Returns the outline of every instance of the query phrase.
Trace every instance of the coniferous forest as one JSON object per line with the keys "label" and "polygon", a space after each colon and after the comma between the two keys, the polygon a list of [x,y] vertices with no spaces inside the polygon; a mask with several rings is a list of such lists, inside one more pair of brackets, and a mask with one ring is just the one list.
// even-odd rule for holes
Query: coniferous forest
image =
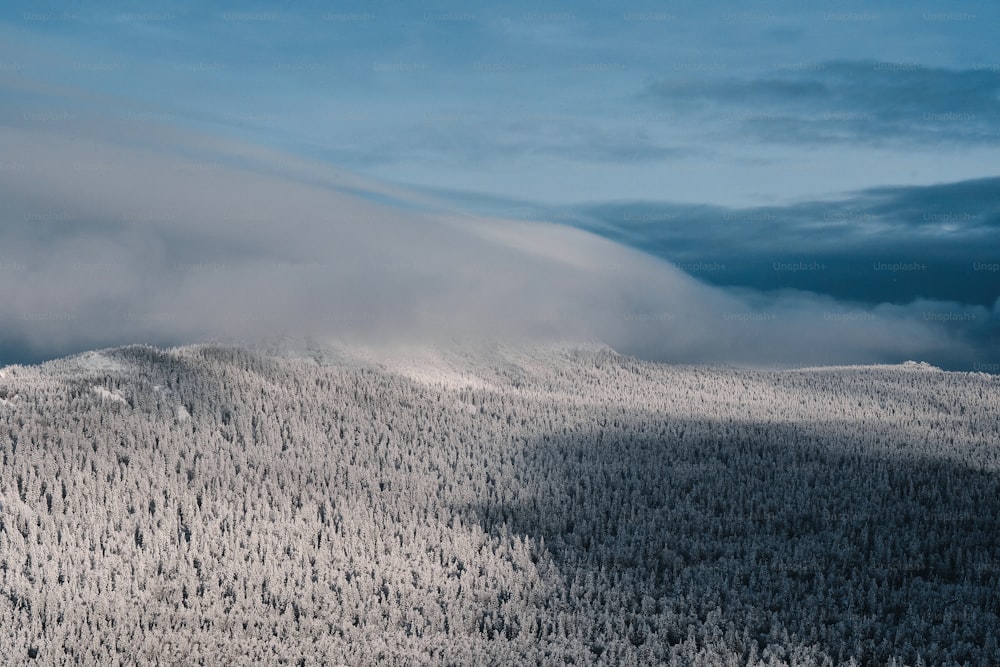
{"label": "coniferous forest", "polygon": [[0,371],[0,661],[4,665],[1000,665],[1000,377],[942,371],[921,364],[772,371],[662,365],[628,358],[596,345],[377,356],[334,347],[285,350],[208,345],[165,350],[137,345]]}

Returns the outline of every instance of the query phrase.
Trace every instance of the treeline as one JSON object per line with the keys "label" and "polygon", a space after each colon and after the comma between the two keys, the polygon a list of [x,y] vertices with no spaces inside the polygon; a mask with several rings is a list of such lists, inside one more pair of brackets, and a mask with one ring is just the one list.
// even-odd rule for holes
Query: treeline
{"label": "treeline", "polygon": [[238,347],[202,346],[164,351],[139,345],[0,373],[0,653],[12,664],[78,665],[585,664],[621,665],[1000,664],[1000,382],[988,376],[939,372],[915,367],[770,372],[654,365],[600,350],[541,350],[452,359],[471,381],[386,363],[351,361],[339,356],[266,354]]}

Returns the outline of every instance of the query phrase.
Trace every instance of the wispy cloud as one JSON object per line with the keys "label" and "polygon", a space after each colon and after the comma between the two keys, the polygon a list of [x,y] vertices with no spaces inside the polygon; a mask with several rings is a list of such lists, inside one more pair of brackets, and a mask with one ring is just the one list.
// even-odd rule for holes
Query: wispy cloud
{"label": "wispy cloud", "polygon": [[395,135],[384,138],[377,143],[327,149],[321,153],[333,161],[370,165],[420,162],[428,166],[474,166],[480,169],[493,169],[513,161],[552,160],[589,164],[640,164],[682,158],[700,152],[689,146],[661,144],[641,128],[616,128],[580,116],[544,114],[483,114],[461,111],[428,113]]}
{"label": "wispy cloud", "polygon": [[935,67],[917,63],[869,61],[836,61],[811,64],[766,75],[743,78],[707,75],[694,78],[670,77],[649,84],[645,93],[663,107],[689,114],[697,114],[711,127],[720,127],[775,143],[876,142],[1000,143],[1000,66],[991,63],[959,69]]}

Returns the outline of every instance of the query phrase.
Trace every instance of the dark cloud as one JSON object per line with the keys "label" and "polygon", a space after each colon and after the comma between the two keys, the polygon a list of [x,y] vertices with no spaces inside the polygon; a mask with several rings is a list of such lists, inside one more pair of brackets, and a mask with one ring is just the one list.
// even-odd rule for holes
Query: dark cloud
{"label": "dark cloud", "polygon": [[571,212],[549,210],[548,217],[581,227],[672,261],[710,283],[768,289],[794,288],[818,292],[859,303],[908,303],[922,297],[990,306],[1000,297],[1000,274],[991,270],[1000,249],[1000,177],[937,185],[871,188],[839,199],[810,201],[782,206],[735,208],[648,202],[618,202],[581,207]]}
{"label": "dark cloud", "polygon": [[872,61],[852,62],[837,61],[750,78],[700,76],[696,78],[669,77],[648,84],[646,97],[679,113],[697,114],[703,122],[719,124],[766,141],[782,143],[843,141],[868,142],[905,141],[971,143],[1000,143],[1000,69],[993,65],[963,69],[944,69],[917,64]]}

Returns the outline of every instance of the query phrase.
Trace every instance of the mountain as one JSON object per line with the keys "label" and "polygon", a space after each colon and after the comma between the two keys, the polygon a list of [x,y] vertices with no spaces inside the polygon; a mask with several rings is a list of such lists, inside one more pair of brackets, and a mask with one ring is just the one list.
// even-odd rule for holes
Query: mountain
{"label": "mountain", "polygon": [[374,349],[358,346],[284,343],[268,349],[215,344],[172,349],[132,346],[0,370],[0,641],[9,664],[575,665],[988,664],[1000,664],[1000,377],[946,372],[921,364],[772,371],[654,364],[627,357],[599,345]]}

